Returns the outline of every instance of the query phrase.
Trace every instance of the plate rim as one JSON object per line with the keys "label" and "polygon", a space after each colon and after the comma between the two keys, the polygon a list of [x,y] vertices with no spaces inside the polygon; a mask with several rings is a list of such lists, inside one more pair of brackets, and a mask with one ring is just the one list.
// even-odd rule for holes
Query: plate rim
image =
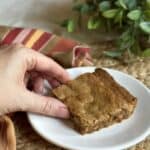
{"label": "plate rim", "polygon": [[[59,146],[65,148],[73,150],[91,150],[86,148],[88,147],[83,148],[85,147],[83,147],[81,148],[77,146],[75,148],[71,148],[73,147],[69,144],[65,145],[64,146],[63,142],[57,141],[52,139],[52,138],[50,139],[46,137],[38,130],[36,128],[32,122],[31,116],[32,118],[33,113],[27,112],[27,117],[29,121],[30,124],[35,132],[36,132],[43,138],[47,141]],[[123,144],[117,145],[119,146],[115,146],[112,148],[102,148],[102,150],[119,150],[128,148],[134,145],[135,145],[143,140],[148,136],[150,135],[150,124],[149,126],[145,132],[136,138],[135,138],[131,141],[127,142]],[[145,85],[139,80],[128,74],[120,71],[116,69],[102,67],[98,67],[92,66],[93,67],[86,66],[88,67],[81,67],[67,68],[66,70],[82,69],[90,69],[101,68],[107,71],[111,71],[116,72],[122,75],[124,75],[133,80],[137,82],[138,82],[138,85],[139,83],[141,87],[145,89],[148,93],[149,95],[150,93],[150,92],[149,88]],[[101,150],[101,148],[95,148],[92,150]]]}

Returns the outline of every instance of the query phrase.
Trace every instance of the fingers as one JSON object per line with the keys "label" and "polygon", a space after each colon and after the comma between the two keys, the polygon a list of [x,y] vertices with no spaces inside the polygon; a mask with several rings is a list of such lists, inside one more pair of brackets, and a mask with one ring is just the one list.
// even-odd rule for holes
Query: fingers
{"label": "fingers", "polygon": [[46,115],[55,117],[64,118],[69,118],[69,112],[66,106],[61,102],[56,99],[51,97],[47,97],[35,94],[35,93],[29,91],[25,91],[21,94],[24,94],[23,100],[24,104],[22,104],[23,109],[25,109],[24,111],[34,112],[37,113]]}
{"label": "fingers", "polygon": [[31,87],[30,89],[34,91],[34,92],[42,95],[47,94],[45,93],[47,90],[46,91],[47,87],[45,87],[44,82],[45,79],[47,79],[47,80],[51,86],[53,88],[58,87],[60,84],[60,82],[53,78],[49,77],[47,77],[45,78],[40,75],[39,75],[36,73],[32,73],[30,79],[30,83],[28,83],[32,86]]}
{"label": "fingers", "polygon": [[50,80],[49,81],[49,82],[53,89],[54,88],[55,88],[59,86],[60,84],[60,82],[56,81],[58,80],[52,79]]}
{"label": "fingers", "polygon": [[56,79],[62,83],[64,83],[70,79],[69,76],[69,75],[65,69],[64,69],[59,65],[51,59],[39,53],[29,49],[30,50],[28,50],[30,54],[29,53],[30,57],[27,58],[27,69],[31,69],[37,71],[41,73],[43,73],[48,76],[50,76]]}
{"label": "fingers", "polygon": [[62,84],[57,80],[56,79],[51,77],[47,77],[46,79],[47,79],[52,88],[55,88],[59,86],[60,85]]}
{"label": "fingers", "polygon": [[24,82],[25,86],[26,86],[30,78],[30,74],[27,72],[25,73]]}
{"label": "fingers", "polygon": [[68,74],[66,70],[58,64],[48,57],[47,57],[40,53],[28,48],[26,48],[21,45],[18,45],[14,44],[16,45],[12,45],[6,48],[10,49],[9,50],[8,53],[12,52],[12,54],[10,58],[14,58],[11,60],[15,60],[12,63],[12,68],[14,71],[16,67],[18,67],[18,71],[20,76],[21,76],[27,72],[28,71],[33,71],[38,72],[47,76],[47,77],[51,77],[56,79],[57,80],[61,83],[64,83],[70,79]]}
{"label": "fingers", "polygon": [[22,76],[22,74],[28,71],[36,71],[51,77],[56,78],[59,82],[64,83],[69,80],[69,76],[66,70],[58,64],[48,57],[40,53],[28,48],[23,47],[22,45],[17,45],[16,44],[6,47],[9,49],[8,53],[12,53],[10,57],[11,58],[13,58],[10,60],[13,60],[12,67],[15,71],[16,66],[17,66],[19,71],[18,71],[20,76]]}
{"label": "fingers", "polygon": [[30,72],[30,82],[27,84],[30,84],[30,90],[32,90],[37,93],[39,94],[43,94],[44,88],[44,78],[41,76],[36,72]]}
{"label": "fingers", "polygon": [[34,92],[40,94],[44,94],[44,79],[41,77],[36,77],[33,82],[35,82],[33,84],[33,88]]}
{"label": "fingers", "polygon": [[[62,68],[62,67],[52,60],[44,56],[43,56],[40,61],[39,57],[37,57],[37,65],[36,69],[40,71],[44,71],[46,74],[46,75],[56,79],[57,80],[61,83],[65,83],[66,82],[70,79],[68,74],[65,69]],[[44,61],[44,63],[41,62]]]}

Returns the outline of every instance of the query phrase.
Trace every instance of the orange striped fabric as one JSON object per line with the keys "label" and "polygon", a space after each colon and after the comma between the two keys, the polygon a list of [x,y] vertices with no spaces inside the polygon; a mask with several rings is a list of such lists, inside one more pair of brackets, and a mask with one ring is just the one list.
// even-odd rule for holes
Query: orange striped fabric
{"label": "orange striped fabric", "polygon": [[[63,61],[64,62],[66,62],[65,58],[69,59],[69,61],[67,65],[67,67],[72,66],[91,65],[92,65],[92,60],[90,54],[91,48],[84,44],[81,44],[81,43],[74,40],[69,39],[62,37],[60,37],[54,34],[46,32],[42,30],[38,29],[15,28],[1,26],[0,27],[0,45],[8,44],[12,44],[17,43],[22,44],[26,47],[28,48],[32,48],[32,49],[40,52],[55,59],[61,63],[61,65],[64,65]],[[66,57],[63,56],[65,55]]]}

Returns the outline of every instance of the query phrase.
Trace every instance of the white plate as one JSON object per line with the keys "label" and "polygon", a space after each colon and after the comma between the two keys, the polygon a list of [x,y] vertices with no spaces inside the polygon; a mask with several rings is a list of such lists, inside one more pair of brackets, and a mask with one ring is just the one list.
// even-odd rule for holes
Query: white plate
{"label": "white plate", "polygon": [[[71,128],[71,124],[67,121],[34,114],[28,113],[28,117],[30,122],[32,126],[35,130],[40,135],[48,141],[60,146],[68,149],[79,150],[118,150],[127,148],[139,142],[143,139],[150,134],[150,94],[149,89],[144,86],[141,82],[130,76],[124,73],[111,69],[106,69],[117,81],[119,83],[129,90],[132,94],[138,98],[138,102],[135,111],[132,116],[128,119],[119,124],[117,124],[93,133],[84,135],[85,136],[81,135]],[[73,79],[74,78],[83,73],[88,72],[93,72],[95,68],[93,67],[82,67],[78,68],[75,68],[67,70]]]}

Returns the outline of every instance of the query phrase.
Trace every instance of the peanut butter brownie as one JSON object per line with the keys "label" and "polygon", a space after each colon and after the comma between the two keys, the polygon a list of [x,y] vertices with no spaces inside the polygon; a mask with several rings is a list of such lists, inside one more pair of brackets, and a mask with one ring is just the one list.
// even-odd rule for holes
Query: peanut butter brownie
{"label": "peanut butter brownie", "polygon": [[71,119],[73,122],[76,129],[82,134],[89,133],[97,130],[111,125],[115,123],[120,122],[124,119],[126,119],[130,117],[134,110],[137,102],[137,99],[128,92],[125,88],[121,86],[113,79],[111,75],[104,70],[99,68],[99,69],[94,70],[96,71],[92,73],[86,73],[82,75],[81,75],[75,79],[70,81],[67,83],[56,88],[52,91],[55,96],[65,103],[68,107],[70,111],[71,115]]}

